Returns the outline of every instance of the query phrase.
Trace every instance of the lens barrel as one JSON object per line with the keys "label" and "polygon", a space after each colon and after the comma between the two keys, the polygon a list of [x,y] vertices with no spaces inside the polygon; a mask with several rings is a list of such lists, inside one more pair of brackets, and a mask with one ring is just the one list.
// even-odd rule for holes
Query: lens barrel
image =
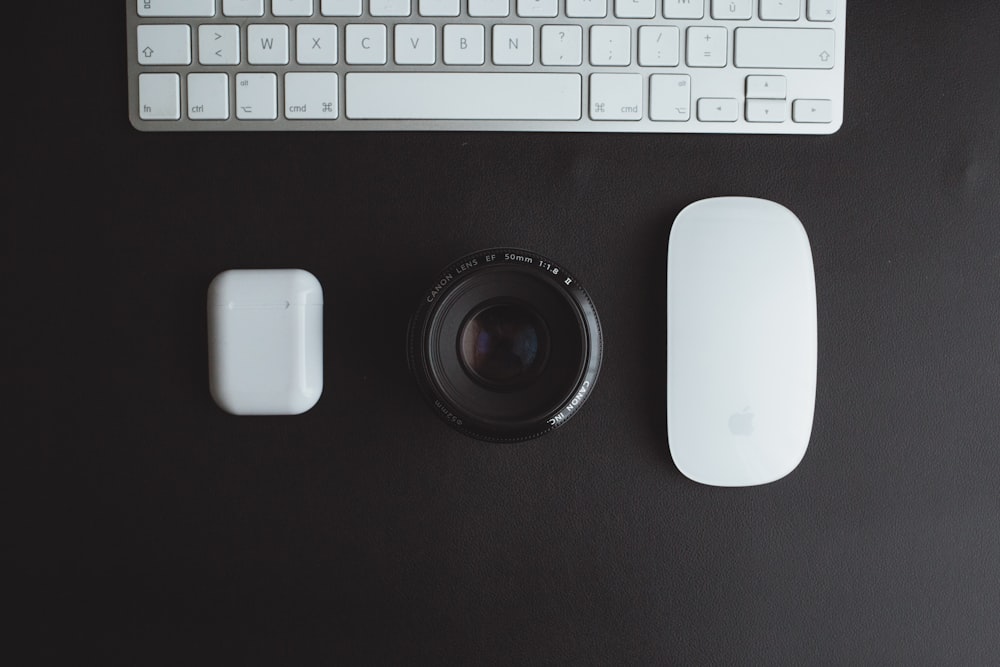
{"label": "lens barrel", "polygon": [[566,423],[590,396],[599,373],[603,348],[600,322],[595,308],[585,289],[557,263],[538,254],[515,248],[493,248],[462,257],[443,272],[428,290],[410,324],[408,335],[408,362],[422,392],[439,416],[460,432],[485,441],[508,442],[532,439]]}

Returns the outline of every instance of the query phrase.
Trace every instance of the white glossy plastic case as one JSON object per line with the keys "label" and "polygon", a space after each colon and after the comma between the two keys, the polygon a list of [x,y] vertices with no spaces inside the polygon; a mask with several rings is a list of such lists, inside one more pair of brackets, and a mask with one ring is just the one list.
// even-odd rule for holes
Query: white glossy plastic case
{"label": "white glossy plastic case", "polygon": [[223,410],[236,415],[289,415],[303,413],[314,406],[323,391],[323,298],[321,284],[311,273],[298,269],[229,270],[216,275],[208,289],[209,374],[211,395]]}

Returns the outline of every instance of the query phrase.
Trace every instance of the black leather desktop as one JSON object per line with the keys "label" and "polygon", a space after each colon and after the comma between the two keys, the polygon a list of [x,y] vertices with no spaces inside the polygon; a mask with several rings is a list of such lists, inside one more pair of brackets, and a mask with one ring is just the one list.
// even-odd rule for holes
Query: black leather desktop
{"label": "black leather desktop", "polygon": [[[1000,665],[1000,16],[993,2],[888,1],[849,3],[845,125],[830,137],[443,133],[271,134],[141,134],[127,123],[123,3],[35,3],[23,10],[23,61],[10,64],[4,220],[5,445],[10,496],[4,562],[20,593],[10,607],[21,621],[13,633],[40,663],[350,665]],[[763,196],[790,207],[808,230],[815,260],[819,310],[819,385],[812,443],[798,470],[771,486],[741,489],[708,488],[684,479],[669,458],[665,426],[665,256],[670,223],[692,201],[719,195]],[[404,329],[427,284],[450,259],[490,245],[520,245],[560,260],[583,281],[601,313],[606,344],[603,372],[584,410],[562,429],[535,441],[511,445],[478,443],[450,430],[422,401],[404,363]],[[243,267],[299,267],[319,277],[326,296],[326,387],[318,406],[300,417],[233,418],[214,406],[207,389],[205,290],[217,271]]]}

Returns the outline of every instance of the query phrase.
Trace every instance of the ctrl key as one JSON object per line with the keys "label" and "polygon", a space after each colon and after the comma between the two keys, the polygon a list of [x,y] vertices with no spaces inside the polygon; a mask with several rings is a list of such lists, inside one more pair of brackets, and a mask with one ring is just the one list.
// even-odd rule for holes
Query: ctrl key
{"label": "ctrl key", "polygon": [[179,75],[166,73],[164,74],[139,74],[139,117],[143,120],[180,120],[180,80]]}

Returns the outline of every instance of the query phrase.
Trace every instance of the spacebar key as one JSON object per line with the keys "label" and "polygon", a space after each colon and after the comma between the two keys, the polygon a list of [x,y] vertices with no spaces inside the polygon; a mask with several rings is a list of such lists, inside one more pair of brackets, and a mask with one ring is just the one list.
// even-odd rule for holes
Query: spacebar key
{"label": "spacebar key", "polygon": [[353,119],[438,120],[576,120],[581,118],[581,77],[576,73],[404,73],[394,72],[356,73],[346,75],[346,117]]}

